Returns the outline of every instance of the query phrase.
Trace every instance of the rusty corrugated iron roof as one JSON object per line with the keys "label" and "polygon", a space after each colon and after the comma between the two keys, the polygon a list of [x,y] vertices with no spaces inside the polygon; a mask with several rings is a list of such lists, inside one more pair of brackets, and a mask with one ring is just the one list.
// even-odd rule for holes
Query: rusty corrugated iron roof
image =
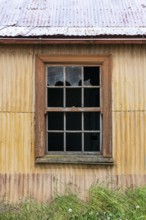
{"label": "rusty corrugated iron roof", "polygon": [[112,36],[117,35],[129,36],[144,35],[146,34],[146,0],[119,0],[121,1],[113,0],[43,0],[0,0],[0,37],[13,37],[20,36],[24,37],[53,36],[95,36],[108,35]]}

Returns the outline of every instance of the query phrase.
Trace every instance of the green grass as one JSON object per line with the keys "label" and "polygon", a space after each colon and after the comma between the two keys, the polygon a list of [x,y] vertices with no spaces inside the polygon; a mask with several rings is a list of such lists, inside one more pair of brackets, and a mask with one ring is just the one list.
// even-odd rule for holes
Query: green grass
{"label": "green grass", "polygon": [[27,200],[23,202],[15,204],[9,204],[2,201],[0,203],[0,220],[99,220],[146,220],[146,187],[141,188],[122,190],[113,190],[99,185],[95,185],[90,188],[88,194],[88,199],[86,202],[79,199],[77,195],[71,193],[67,193],[63,196],[57,195],[53,201],[49,203],[38,203],[33,200]]}

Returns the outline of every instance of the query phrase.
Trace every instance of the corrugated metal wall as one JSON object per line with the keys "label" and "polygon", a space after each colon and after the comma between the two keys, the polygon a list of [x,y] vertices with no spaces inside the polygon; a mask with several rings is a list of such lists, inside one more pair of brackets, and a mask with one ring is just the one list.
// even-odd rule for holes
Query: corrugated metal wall
{"label": "corrugated metal wall", "polygon": [[[129,186],[142,185],[146,183],[146,143],[145,139],[146,135],[146,58],[146,46],[142,45],[133,46],[131,45],[108,46],[96,45],[76,45],[57,46],[54,45],[50,46],[0,46],[0,197],[5,196],[8,200],[13,201],[26,197],[32,197],[41,200],[48,200],[57,192],[63,193],[66,188],[70,187],[75,191],[79,192],[82,197],[85,197],[86,191],[90,185],[98,180],[101,182],[105,180],[107,184],[114,186]],[[112,70],[112,104],[113,126],[113,149],[115,166],[86,165],[35,165],[34,156],[34,99],[35,95],[34,90],[35,67],[34,63],[36,54],[105,54],[112,54],[113,69]]]}

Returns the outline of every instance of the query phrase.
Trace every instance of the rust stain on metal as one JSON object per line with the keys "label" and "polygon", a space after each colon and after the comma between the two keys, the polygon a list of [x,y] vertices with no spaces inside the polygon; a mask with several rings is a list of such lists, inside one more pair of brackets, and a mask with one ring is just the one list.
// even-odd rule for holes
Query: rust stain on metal
{"label": "rust stain on metal", "polygon": [[134,36],[138,35],[141,36],[145,35],[146,31],[146,20],[145,15],[146,11],[145,2],[144,0],[121,0],[120,2],[112,1],[105,0],[101,2],[100,0],[93,0],[87,1],[79,0],[74,3],[74,1],[62,0],[59,1],[55,0],[54,1],[46,0],[37,1],[31,0],[28,1],[24,0],[19,0],[19,2],[15,0],[10,1],[6,1],[0,0],[0,36],[6,36],[8,37],[21,36],[25,37],[34,36],[86,36],[121,35]]}

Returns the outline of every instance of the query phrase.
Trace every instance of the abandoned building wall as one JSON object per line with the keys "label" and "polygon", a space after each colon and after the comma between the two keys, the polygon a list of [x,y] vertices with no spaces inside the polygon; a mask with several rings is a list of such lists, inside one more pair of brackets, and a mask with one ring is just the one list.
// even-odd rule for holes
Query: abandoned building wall
{"label": "abandoned building wall", "polygon": [[[146,183],[146,111],[146,45],[78,45],[52,45],[48,46],[10,45],[1,45],[0,48],[0,196],[5,197],[10,201],[14,201],[26,197],[32,197],[38,200],[49,200],[57,192],[63,193],[66,188],[70,187],[81,194],[82,198],[86,196],[86,191],[92,183],[105,181],[109,185],[114,187],[142,185]],[[49,55],[54,54],[60,55],[65,54],[101,54],[103,55],[112,54],[112,139],[114,166],[100,165],[75,165],[51,164],[45,165],[35,164],[34,155],[34,129],[35,119],[34,115],[35,109],[35,54],[45,54]]]}

